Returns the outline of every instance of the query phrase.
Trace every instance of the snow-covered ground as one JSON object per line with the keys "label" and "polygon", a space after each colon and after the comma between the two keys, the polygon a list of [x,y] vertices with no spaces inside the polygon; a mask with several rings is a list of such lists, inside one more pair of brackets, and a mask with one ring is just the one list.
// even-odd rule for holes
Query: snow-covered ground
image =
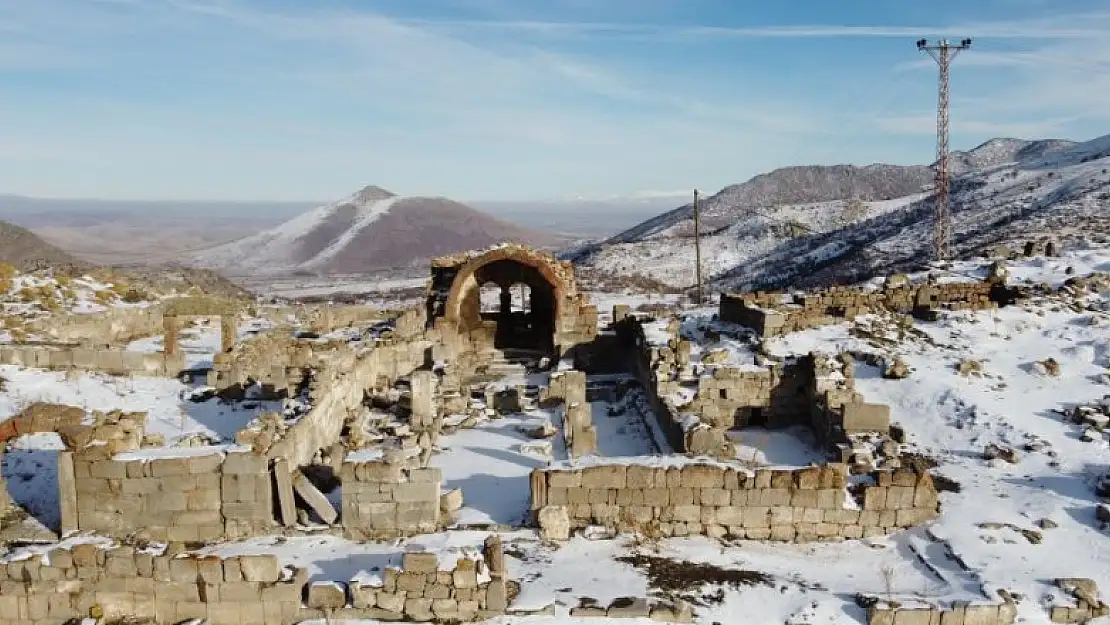
{"label": "snow-covered ground", "polygon": [[[858,280],[876,274],[912,269],[929,256],[932,228],[931,197],[924,192],[879,202],[866,202],[861,215],[845,214],[846,199],[807,205],[739,206],[728,203],[728,187],[709,201],[728,218],[720,230],[702,233],[702,274],[719,290],[780,288],[792,284],[816,285]],[[1045,236],[1110,235],[1110,218],[1105,208],[1110,192],[1110,135],[1079,144],[1061,144],[1050,150],[1017,150],[1010,160],[996,154],[1001,143],[986,143],[967,163],[979,168],[958,173],[952,180],[953,230],[958,253],[966,253],[996,242]],[[695,251],[688,211],[672,211],[629,230],[638,234],[617,239],[572,255],[575,261],[611,276],[647,276],[673,286],[688,287],[694,284]]]}
{"label": "snow-covered ground", "polygon": [[[834,230],[842,225],[839,221],[845,202],[834,201],[811,204],[776,206],[772,216],[767,216],[765,211],[742,216],[732,225],[712,233],[702,233],[701,246],[703,277],[712,277],[732,269],[750,258],[771,252],[785,240],[813,232],[824,232]],[[590,257],[586,264],[604,273],[629,276],[637,274],[657,279],[669,285],[687,287],[696,284],[695,268],[696,252],[692,235],[684,232],[687,225],[683,222],[640,241],[607,245]],[[892,200],[861,203],[867,217],[874,218],[908,206],[924,198],[922,193]]]}
{"label": "snow-covered ground", "polygon": [[[522,586],[513,608],[534,611],[554,605],[554,616],[508,616],[490,621],[502,625],[556,625],[612,621],[568,618],[567,611],[588,598],[603,606],[620,597],[684,597],[693,601],[698,623],[858,624],[866,620],[856,594],[916,601],[1000,602],[999,589],[1017,596],[1019,623],[1048,623],[1047,604],[1061,599],[1054,577],[1090,577],[1110,597],[1110,536],[1096,517],[1095,479],[1110,471],[1110,439],[1086,433],[1067,416],[1075,405],[1099,402],[1110,393],[1110,290],[1077,296],[1054,296],[993,311],[946,313],[936,322],[914,321],[909,328],[883,314],[767,340],[762,347],[772,355],[789,356],[817,351],[902,356],[912,371],[905,380],[882,379],[878,368],[856,361],[854,382],[867,401],[889,404],[893,420],[907,431],[907,450],[934,460],[942,488],[940,517],[920,527],[881,538],[830,544],[724,543],[704,538],[657,539],[581,535],[562,545],[543,544],[531,530],[504,531],[510,577]],[[516,524],[527,513],[530,470],[567,457],[559,435],[542,441],[527,434],[548,420],[559,426],[559,411],[537,410],[478,422],[476,427],[441,436],[431,463],[444,471],[445,488],[462,488],[465,502],[460,521],[469,526]],[[98,409],[149,410],[148,429],[172,438],[197,430],[225,438],[259,410],[182,401],[185,385],[167,380],[119,379],[86,375],[67,383],[63,375],[0,366],[6,389],[0,393],[0,420],[36,397]],[[214,554],[275,553],[288,563],[308,567],[312,580],[366,579],[395,561],[398,544],[357,544],[334,537],[310,536],[277,540],[266,538],[210,548]],[[653,423],[626,401],[595,401],[592,407],[601,453],[606,459],[657,453]],[[751,428],[732,433],[742,462],[800,466],[820,459],[810,433],[803,429],[773,431]],[[1066,251],[1062,258],[1026,259],[1009,267],[1013,281],[1058,284],[1071,277],[1110,269],[1110,249],[1090,247]],[[680,332],[698,342],[692,351],[695,361],[722,352],[733,365],[755,357],[756,349],[742,331],[711,320],[711,309],[689,312]],[[45,510],[51,502],[29,494],[49,489],[51,440],[18,440],[4,467],[12,492]],[[483,532],[453,531],[416,538],[431,548],[448,552],[481,543]],[[1015,463],[983,455],[989,444],[1016,450]],[[965,276],[983,275],[984,263],[966,262],[952,268]],[[969,359],[982,363],[980,375],[961,376],[956,365]],[[666,343],[666,319],[649,327],[649,341]],[[541,382],[537,375],[503,380],[508,385]],[[1051,357],[1060,373],[1052,376],[1042,363]]]}
{"label": "snow-covered ground", "polygon": [[[441,436],[437,445],[440,451],[431,457],[431,465],[442,469],[445,489],[461,488],[464,495],[464,507],[459,516],[460,526],[519,525],[527,515],[530,497],[529,475],[532,470],[567,458],[567,451],[561,433],[546,439],[534,439],[528,433],[547,423],[562,432],[562,422],[557,410],[535,409],[527,412],[479,422],[474,428],[461,429],[452,434]],[[640,456],[654,451],[654,437],[649,424],[635,411],[609,410],[615,405],[606,401],[591,402],[593,424],[597,427],[599,452],[606,457]]]}

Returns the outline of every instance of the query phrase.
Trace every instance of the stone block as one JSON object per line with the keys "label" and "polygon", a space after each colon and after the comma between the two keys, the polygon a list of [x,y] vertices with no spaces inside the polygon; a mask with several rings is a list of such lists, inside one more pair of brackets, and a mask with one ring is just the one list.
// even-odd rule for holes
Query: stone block
{"label": "stone block", "polygon": [[345,586],[338,582],[315,582],[309,585],[307,595],[307,606],[314,609],[331,610],[342,608],[346,603],[346,597]]}
{"label": "stone block", "polygon": [[626,471],[626,487],[632,489],[642,489],[655,487],[655,468],[635,465],[629,465]]}
{"label": "stone block", "polygon": [[561,471],[555,470],[547,473],[548,479],[548,488],[563,488],[574,489],[582,486],[582,473],[577,471]]}
{"label": "stone block", "polygon": [[189,475],[189,467],[188,458],[157,458],[150,461],[150,476],[158,478]]}
{"label": "stone block", "polygon": [[890,425],[890,407],[883,404],[873,404],[858,402],[850,402],[843,405],[843,427],[845,432],[849,434],[871,432],[889,433]]}
{"label": "stone block", "polygon": [[435,553],[429,552],[410,551],[404,553],[402,557],[402,570],[409,573],[434,574],[438,572],[438,558]]}
{"label": "stone block", "polygon": [[871,486],[864,489],[864,502],[863,509],[871,511],[880,511],[885,509],[887,498],[887,487],[875,486]]}
{"label": "stone block", "polygon": [[622,465],[609,465],[607,466],[599,466],[589,467],[583,470],[581,476],[581,485],[586,488],[612,488],[614,489],[626,487],[626,467]]}
{"label": "stone block", "polygon": [[244,580],[249,582],[276,583],[281,575],[281,567],[276,557],[268,555],[244,555],[239,557],[239,564]]}
{"label": "stone block", "polygon": [[721,467],[704,465],[688,465],[683,467],[682,466],[680,486],[688,488],[715,488],[720,489],[724,488],[724,472]]}
{"label": "stone block", "polygon": [[404,614],[412,620],[419,622],[427,622],[433,620],[434,614],[431,609],[433,600],[424,598],[406,598],[404,605]]}

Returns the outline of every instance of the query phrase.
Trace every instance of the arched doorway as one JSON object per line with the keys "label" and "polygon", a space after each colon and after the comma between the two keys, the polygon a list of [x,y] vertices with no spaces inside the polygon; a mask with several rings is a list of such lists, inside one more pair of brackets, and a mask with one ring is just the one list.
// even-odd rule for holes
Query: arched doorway
{"label": "arched doorway", "polygon": [[557,319],[563,306],[564,288],[555,269],[544,262],[544,258],[533,252],[498,249],[472,258],[457,270],[444,306],[444,315],[461,334],[466,335],[475,349],[521,350],[551,354],[557,347]]}

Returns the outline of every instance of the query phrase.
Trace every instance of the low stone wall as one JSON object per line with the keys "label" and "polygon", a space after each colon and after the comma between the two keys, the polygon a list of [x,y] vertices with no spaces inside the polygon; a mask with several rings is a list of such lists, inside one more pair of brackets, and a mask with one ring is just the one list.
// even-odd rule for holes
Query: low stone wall
{"label": "low stone wall", "polygon": [[545,537],[565,540],[571,530],[597,524],[621,531],[656,533],[666,536],[697,535],[798,542],[879,536],[929,520],[937,515],[938,495],[928,474],[906,470],[877,472],[871,476],[872,483],[858,485],[849,496],[845,466],[835,465],[789,470],[758,469],[754,471],[721,463],[691,463],[659,467],[658,459],[644,459],[643,465],[630,458],[626,464],[577,465],[568,462],[533,471],[531,478],[531,508]]}
{"label": "low stone wall", "polygon": [[95,371],[118,375],[177,376],[184,368],[184,354],[179,354],[175,357],[167,358],[161,353],[127,351],[120,348],[94,348],[66,347],[58,348],[27,345],[0,346],[0,364],[6,364],[52,370],[62,370]]}
{"label": "low stone wall", "polygon": [[57,314],[32,321],[29,328],[42,332],[56,340],[67,342],[88,342],[105,343],[116,346],[122,345],[141,338],[162,334],[163,330],[162,308],[158,305],[143,308],[123,307],[112,307],[103,312],[95,314]]}
{"label": "low stone wall", "polygon": [[80,544],[67,548],[56,548],[42,555],[9,562],[0,572],[0,625],[58,625],[73,620],[96,615],[110,621],[127,617],[153,619],[159,623],[177,623],[192,619],[205,619],[212,625],[241,625],[245,623],[268,623],[288,625],[301,621],[303,588],[307,577],[306,572],[282,567],[276,557],[267,555],[233,557],[229,558],[157,555],[130,547],[103,548],[95,544]]}
{"label": "low stone wall", "polygon": [[308,586],[302,618],[366,619],[449,622],[462,622],[488,619],[503,614],[508,606],[510,593],[501,542],[497,536],[491,536],[480,550],[458,553],[446,558],[434,552],[404,552],[399,567],[385,567],[379,579],[346,583],[319,582]]}
{"label": "low stone wall", "polygon": [[[276,332],[262,334],[238,344],[230,351],[215,354],[208,384],[220,388],[246,384],[248,380],[271,386],[276,390],[295,388],[303,379],[303,371],[318,365],[317,345],[307,340],[299,340],[290,335]],[[348,349],[345,344],[341,349]]]}
{"label": "low stone wall", "polygon": [[[166,450],[168,457],[151,456],[144,450],[110,457],[101,445],[94,445],[72,455],[73,486],[75,494],[76,529],[117,537],[139,534],[148,540],[182,542],[210,542],[225,538],[242,538],[266,532],[274,526],[271,480],[266,458],[247,451],[224,452],[218,448]],[[60,475],[59,482],[65,495],[64,477]],[[63,530],[68,525],[63,513]],[[59,461],[60,468],[66,466],[66,461]]]}
{"label": "low stone wall", "polygon": [[883,603],[878,603],[868,608],[867,615],[867,625],[1012,625],[1016,618],[1016,605],[1012,603],[986,604],[954,603],[946,607],[929,605],[909,607],[897,607]]}
{"label": "low stone wall", "polygon": [[281,435],[280,439],[270,441],[264,446],[269,459],[286,459],[293,468],[309,464],[318,450],[330,447],[338,440],[347,416],[360,409],[367,389],[386,384],[423,366],[431,342],[426,340],[413,340],[378,346],[358,354],[351,352],[339,353],[317,372],[313,385],[311,410]]}
{"label": "low stone wall", "polygon": [[439,468],[420,468],[383,460],[358,461],[356,455],[354,460],[348,460],[343,463],[340,473],[342,488],[342,520],[345,537],[356,540],[376,540],[436,531],[440,524],[442,474]]}
{"label": "low stone wall", "polygon": [[835,287],[817,292],[790,296],[780,293],[721,293],[719,313],[722,320],[752,328],[763,337],[776,336],[815,327],[836,323],[878,310],[888,310],[907,314],[916,309],[937,309],[964,310],[985,309],[997,306],[992,297],[997,285],[990,281],[960,283],[911,285],[904,276],[891,276],[882,290],[872,291],[851,287]]}
{"label": "low stone wall", "polygon": [[238,625],[255,624],[290,625],[312,619],[367,619],[454,622],[492,618],[505,613],[511,594],[501,541],[495,534],[476,547],[443,552],[412,551],[393,558],[400,566],[386,566],[378,578],[307,583],[307,571],[285,566],[273,555],[208,556],[189,553],[175,555],[100,542],[70,545],[8,559],[0,569],[0,625],[57,625],[90,616],[109,622],[124,619],[151,619],[159,623],[178,623],[201,618],[211,625]]}

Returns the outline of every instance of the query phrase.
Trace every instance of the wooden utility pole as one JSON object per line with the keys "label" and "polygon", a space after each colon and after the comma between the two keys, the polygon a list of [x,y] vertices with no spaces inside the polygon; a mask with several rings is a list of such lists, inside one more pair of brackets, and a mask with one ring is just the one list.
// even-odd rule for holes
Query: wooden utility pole
{"label": "wooden utility pole", "polygon": [[699,307],[703,305],[702,275],[701,268],[700,235],[700,217],[699,194],[696,188],[693,192],[694,221],[695,237],[695,264],[697,297],[696,302]]}

